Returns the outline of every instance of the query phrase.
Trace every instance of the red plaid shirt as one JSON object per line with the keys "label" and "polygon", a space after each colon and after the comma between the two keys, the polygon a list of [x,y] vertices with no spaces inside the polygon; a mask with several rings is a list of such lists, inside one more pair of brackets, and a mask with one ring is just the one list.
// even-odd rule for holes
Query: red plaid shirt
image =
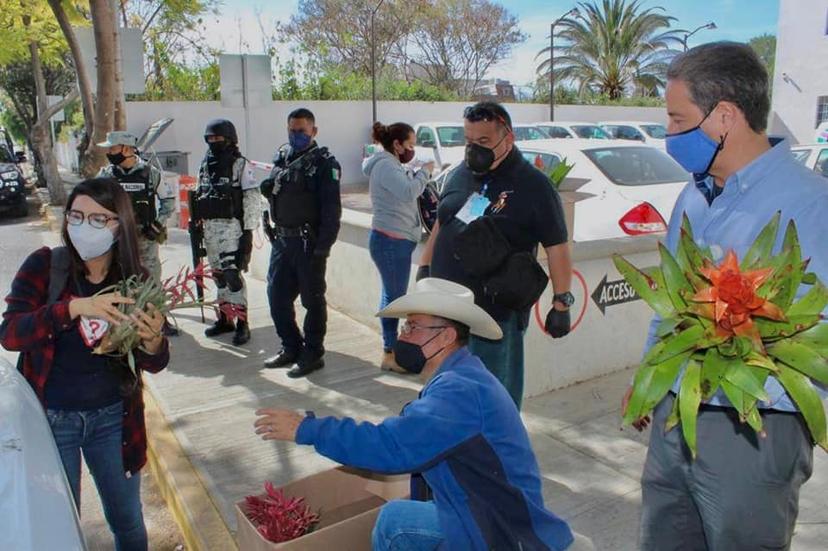
{"label": "red plaid shirt", "polygon": [[[57,302],[48,305],[49,280],[51,261],[51,248],[45,247],[36,251],[27,258],[13,280],[10,293],[6,298],[7,307],[0,325],[0,344],[6,349],[23,353],[23,374],[33,388],[44,408],[48,407],[45,401],[44,391],[55,356],[55,337],[58,332],[70,330],[76,326],[76,321],[71,319],[69,311],[69,290],[64,290]],[[134,476],[145,464],[147,445],[142,392],[136,392],[124,399],[122,456],[125,470]],[[136,349],[135,356],[139,377],[142,370],[157,373],[166,367],[169,359],[168,343],[165,338],[162,350],[153,356]]]}

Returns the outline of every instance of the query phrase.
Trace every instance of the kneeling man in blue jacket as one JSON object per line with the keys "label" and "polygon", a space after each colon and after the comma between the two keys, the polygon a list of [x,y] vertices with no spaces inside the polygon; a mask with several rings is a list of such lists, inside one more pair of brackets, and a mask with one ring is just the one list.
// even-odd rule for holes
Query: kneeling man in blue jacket
{"label": "kneeling man in blue jacket", "polygon": [[538,465],[517,408],[504,387],[466,347],[470,333],[495,341],[503,336],[497,323],[475,303],[471,290],[443,279],[427,278],[418,282],[414,291],[389,304],[378,316],[406,318],[394,353],[399,366],[421,375],[425,385],[418,398],[406,405],[399,416],[388,418],[378,425],[346,418],[304,416],[288,409],[264,409],[257,411],[256,432],[266,440],[284,440],[314,446],[317,452],[341,464],[380,473],[422,473],[433,494],[433,501],[391,501],[383,507],[373,531],[373,550],[430,549],[469,550],[560,550],[592,547],[587,543],[573,545],[573,534],[567,524],[544,507]]}

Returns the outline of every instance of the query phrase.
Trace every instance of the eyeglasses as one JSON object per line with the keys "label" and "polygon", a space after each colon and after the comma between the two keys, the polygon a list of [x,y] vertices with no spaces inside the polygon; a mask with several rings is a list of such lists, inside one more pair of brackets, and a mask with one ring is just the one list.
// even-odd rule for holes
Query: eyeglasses
{"label": "eyeglasses", "polygon": [[470,122],[491,121],[495,121],[501,123],[510,133],[512,130],[511,125],[507,123],[503,116],[497,113],[490,108],[483,106],[476,105],[466,106],[463,113],[463,117]]}
{"label": "eyeglasses", "polygon": [[410,323],[406,321],[402,324],[401,328],[401,332],[404,336],[412,333],[417,330],[424,329],[441,329],[449,327],[448,325],[435,325],[429,326],[421,325]]}
{"label": "eyeglasses", "polygon": [[82,224],[86,218],[88,224],[94,228],[101,229],[105,227],[110,220],[118,220],[118,216],[111,216],[101,213],[91,213],[87,215],[83,212],[78,210],[70,210],[65,213],[65,217],[68,224],[77,226]]}

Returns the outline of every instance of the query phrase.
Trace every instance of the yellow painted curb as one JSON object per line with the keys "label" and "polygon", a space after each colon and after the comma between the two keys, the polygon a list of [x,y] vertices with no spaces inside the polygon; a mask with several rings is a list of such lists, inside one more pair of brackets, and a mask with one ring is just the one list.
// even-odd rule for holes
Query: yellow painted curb
{"label": "yellow painted curb", "polygon": [[171,513],[181,530],[188,551],[237,551],[238,547],[235,540],[193,466],[189,460],[166,420],[151,391],[145,386],[144,400],[146,408],[145,413],[148,438],[148,464]]}

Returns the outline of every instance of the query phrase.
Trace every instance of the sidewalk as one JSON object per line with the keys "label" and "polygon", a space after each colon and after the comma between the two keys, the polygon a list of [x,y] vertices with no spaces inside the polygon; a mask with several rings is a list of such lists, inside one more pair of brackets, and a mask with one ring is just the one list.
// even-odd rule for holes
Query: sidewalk
{"label": "sidewalk", "polygon": [[[252,339],[244,348],[230,345],[231,334],[215,340],[205,338],[198,311],[187,311],[177,318],[183,334],[172,341],[172,359],[167,370],[144,378],[168,424],[206,492],[202,497],[213,503],[220,526],[210,525],[210,511],[183,513],[193,524],[187,530],[235,530],[234,502],[260,490],[267,479],[277,486],[333,466],[309,447],[263,442],[253,433],[254,410],[266,406],[280,406],[375,421],[397,413],[405,403],[416,397],[419,387],[417,379],[379,371],[380,339],[377,329],[365,327],[337,311],[330,311],[326,368],[302,380],[287,379],[285,370],[262,370],[262,361],[279,348],[269,315],[264,282],[247,278]],[[591,538],[598,550],[626,551],[636,549],[640,499],[639,477],[643,466],[648,436],[630,429],[620,430],[619,403],[632,373],[627,370],[526,401],[523,413],[540,464],[547,507],[570,522],[575,530]],[[823,497],[828,489],[828,457],[816,449],[814,475],[801,494],[799,522],[793,550],[821,550],[828,535],[828,516]],[[187,233],[171,229],[169,243],[162,247],[166,276],[190,262]],[[173,479],[180,475],[177,467],[161,474]],[[210,550],[231,549],[233,544],[213,545]],[[199,510],[210,509],[210,503],[197,502]],[[189,482],[185,489],[199,495]],[[151,443],[159,435],[150,429]]]}

